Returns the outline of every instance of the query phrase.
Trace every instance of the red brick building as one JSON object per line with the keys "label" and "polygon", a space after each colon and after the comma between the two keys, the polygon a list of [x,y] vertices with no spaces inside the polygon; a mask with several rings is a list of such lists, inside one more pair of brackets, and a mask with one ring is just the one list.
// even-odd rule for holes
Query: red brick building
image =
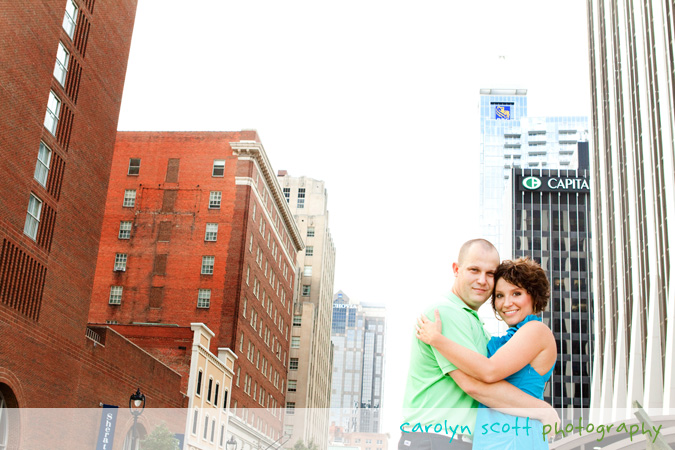
{"label": "red brick building", "polygon": [[[296,285],[296,254],[304,245],[256,131],[236,132],[120,132],[117,136],[90,312],[90,322],[114,324],[154,324],[188,326],[193,322],[205,323],[215,334],[210,350],[216,355],[219,348],[230,348],[237,356],[231,406],[254,429],[273,440],[282,432],[282,412],[285,402],[286,376],[293,302]],[[250,414],[241,408],[260,408]]]}
{"label": "red brick building", "polygon": [[[0,307],[0,406],[39,408],[70,407],[97,407],[102,403],[125,407],[138,386],[147,396],[149,406],[183,406],[179,375],[112,330],[87,328],[87,323],[100,235],[121,99],[136,9],[136,0],[103,1],[87,0],[46,0],[38,2],[1,2],[0,7],[0,109]],[[16,424],[10,424],[9,449],[19,446]]]}

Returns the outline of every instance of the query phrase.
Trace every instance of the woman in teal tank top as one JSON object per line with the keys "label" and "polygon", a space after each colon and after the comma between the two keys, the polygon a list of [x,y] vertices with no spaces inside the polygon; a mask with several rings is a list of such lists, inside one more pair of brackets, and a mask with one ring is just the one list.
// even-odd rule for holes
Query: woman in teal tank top
{"label": "woman in teal tank top", "polygon": [[[492,383],[503,379],[536,398],[543,399],[544,388],[554,369],[557,355],[557,350],[553,334],[537,315],[546,308],[550,292],[550,286],[544,271],[537,263],[526,257],[511,261],[503,261],[494,273],[494,288],[491,302],[496,314],[510,327],[505,336],[493,337],[488,344],[488,357],[483,356],[452,341],[441,334],[442,325],[437,311],[434,323],[423,316],[418,320],[418,339],[433,346],[461,371],[483,382]],[[480,405],[473,437],[473,449],[548,449],[548,444],[542,433],[542,423],[536,420],[507,414]]]}

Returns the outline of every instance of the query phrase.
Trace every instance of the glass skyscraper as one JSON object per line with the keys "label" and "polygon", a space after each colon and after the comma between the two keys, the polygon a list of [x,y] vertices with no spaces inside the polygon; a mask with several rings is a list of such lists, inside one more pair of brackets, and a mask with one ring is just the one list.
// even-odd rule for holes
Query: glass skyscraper
{"label": "glass skyscraper", "polygon": [[331,339],[334,345],[330,420],[347,432],[359,432],[380,433],[384,371],[385,308],[381,306],[362,304],[349,298],[340,290],[334,297]]}

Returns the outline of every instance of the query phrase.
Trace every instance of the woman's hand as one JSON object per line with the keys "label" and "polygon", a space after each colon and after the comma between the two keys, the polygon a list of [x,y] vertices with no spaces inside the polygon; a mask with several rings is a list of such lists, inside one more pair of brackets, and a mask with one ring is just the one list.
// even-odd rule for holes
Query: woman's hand
{"label": "woman's hand", "polygon": [[435,321],[431,321],[424,315],[422,315],[418,318],[416,328],[417,333],[416,337],[425,343],[434,346],[436,341],[442,334],[442,323],[440,319],[440,315],[438,310],[435,310]]}

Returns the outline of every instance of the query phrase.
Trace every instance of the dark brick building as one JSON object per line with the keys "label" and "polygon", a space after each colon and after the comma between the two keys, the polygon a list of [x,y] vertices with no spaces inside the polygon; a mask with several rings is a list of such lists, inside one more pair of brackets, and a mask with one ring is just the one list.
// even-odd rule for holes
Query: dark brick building
{"label": "dark brick building", "polygon": [[[273,440],[282,432],[281,412],[285,403],[287,363],[292,322],[292,305],[296,290],[296,254],[304,245],[262,145],[255,131],[234,132],[119,132],[117,138],[107,200],[90,314],[90,322],[125,325],[148,324],[188,326],[193,322],[205,323],[215,334],[210,350],[217,355],[219,348],[230,348],[237,356],[230,407],[252,427]],[[248,415],[251,408],[259,409]]]}
{"label": "dark brick building", "polygon": [[[139,385],[151,406],[182,406],[179,375],[112,330],[88,328],[87,323],[97,254],[125,74],[136,9],[136,0],[103,1],[87,0],[46,0],[38,2],[0,2],[0,108],[0,315],[0,398],[2,405],[35,408],[70,407],[98,407],[100,403],[124,406]],[[9,449],[18,446],[16,430],[10,423]]]}

